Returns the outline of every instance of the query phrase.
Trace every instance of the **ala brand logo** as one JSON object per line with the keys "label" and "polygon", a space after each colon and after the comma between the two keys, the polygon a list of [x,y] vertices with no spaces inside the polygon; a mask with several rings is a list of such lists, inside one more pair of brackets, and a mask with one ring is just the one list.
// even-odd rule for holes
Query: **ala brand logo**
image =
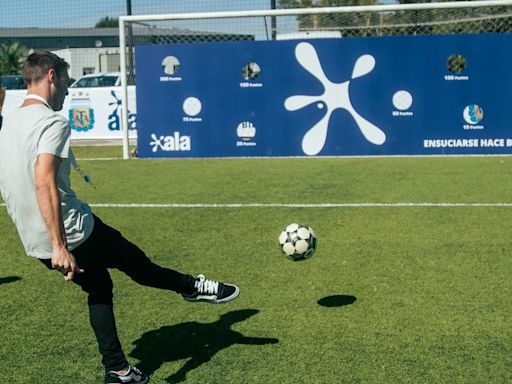
{"label": "ala brand logo", "polygon": [[172,136],[164,136],[162,135],[158,137],[153,133],[151,136],[150,146],[152,146],[152,152],[157,152],[158,150],[167,151],[191,151],[191,136],[182,135],[178,132],[176,130]]}
{"label": "ala brand logo", "polygon": [[315,49],[310,43],[302,42],[295,47],[295,55],[297,60],[300,65],[320,81],[324,88],[323,94],[319,95],[296,95],[288,97],[285,101],[284,106],[289,111],[296,111],[316,102],[319,109],[326,107],[325,115],[312,127],[305,134],[302,141],[302,148],[305,154],[310,155],[316,155],[322,150],[325,144],[330,118],[333,112],[337,109],[343,109],[350,113],[354,119],[364,137],[371,143],[377,145],[383,144],[386,140],[386,135],[382,130],[357,113],[353,107],[349,95],[349,89],[350,81],[363,76],[369,73],[374,69],[375,63],[374,57],[368,54],[359,57],[354,65],[351,78],[345,82],[339,83],[332,82],[326,77]]}
{"label": "ala brand logo", "polygon": [[[110,93],[114,100],[109,102],[109,106],[114,106],[114,108],[108,116],[108,129],[111,131],[119,131],[121,128],[121,122],[120,111],[122,104],[121,100],[113,89]],[[128,122],[129,130],[136,130],[136,113],[132,113],[129,109],[128,111]]]}

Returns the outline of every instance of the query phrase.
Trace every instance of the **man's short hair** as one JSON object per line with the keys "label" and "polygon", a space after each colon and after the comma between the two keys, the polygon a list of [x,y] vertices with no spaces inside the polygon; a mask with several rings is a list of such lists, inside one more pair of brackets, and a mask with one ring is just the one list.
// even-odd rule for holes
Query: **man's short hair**
{"label": "man's short hair", "polygon": [[24,64],[22,72],[23,79],[26,85],[36,84],[41,81],[51,68],[56,71],[57,76],[61,77],[69,68],[69,64],[63,59],[51,52],[43,50],[38,50],[28,56]]}
{"label": "man's short hair", "polygon": [[5,89],[0,86],[0,111],[1,111],[5,98],[6,92],[5,94]]}

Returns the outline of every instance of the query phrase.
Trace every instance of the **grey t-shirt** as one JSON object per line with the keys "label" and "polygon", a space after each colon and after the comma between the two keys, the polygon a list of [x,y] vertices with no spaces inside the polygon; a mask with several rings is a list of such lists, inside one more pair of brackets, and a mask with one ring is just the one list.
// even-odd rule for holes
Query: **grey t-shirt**
{"label": "grey t-shirt", "polygon": [[62,159],[57,178],[57,183],[61,199],[61,207],[67,241],[69,250],[73,250],[86,240],[92,232],[94,221],[90,207],[78,199],[70,186],[70,158],[72,154],[70,147],[70,129],[68,121],[63,117],[42,104],[33,104],[25,107],[20,107],[5,118],[0,133],[0,190],[8,212],[17,228],[18,232],[27,254],[38,258],[47,259],[52,257],[52,244],[37,202],[35,188],[35,166],[38,154],[52,154]]}

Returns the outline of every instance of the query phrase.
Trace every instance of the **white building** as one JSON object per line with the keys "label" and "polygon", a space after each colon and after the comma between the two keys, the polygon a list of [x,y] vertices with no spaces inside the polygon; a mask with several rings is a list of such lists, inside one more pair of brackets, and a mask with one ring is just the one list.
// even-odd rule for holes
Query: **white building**
{"label": "white building", "polygon": [[77,79],[84,75],[88,74],[106,72],[120,72],[120,61],[119,48],[113,47],[109,47],[107,48],[70,48],[55,50],[53,52],[64,59],[70,64],[69,74],[70,78]]}

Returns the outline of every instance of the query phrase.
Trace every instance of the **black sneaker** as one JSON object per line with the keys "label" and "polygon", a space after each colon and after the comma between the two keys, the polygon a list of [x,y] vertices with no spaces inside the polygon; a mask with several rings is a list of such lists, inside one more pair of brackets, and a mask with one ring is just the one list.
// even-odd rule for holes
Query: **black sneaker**
{"label": "black sneaker", "polygon": [[185,300],[192,302],[198,302],[202,301],[216,304],[221,303],[225,303],[235,299],[239,294],[240,290],[236,285],[228,284],[206,279],[204,275],[200,274],[197,277],[194,284],[195,292],[191,294],[182,294]]}
{"label": "black sneaker", "polygon": [[149,377],[142,372],[137,368],[130,365],[127,375],[120,375],[115,372],[111,371],[107,373],[105,379],[105,383],[125,383],[123,384],[132,383],[137,383],[144,384],[149,382]]}

